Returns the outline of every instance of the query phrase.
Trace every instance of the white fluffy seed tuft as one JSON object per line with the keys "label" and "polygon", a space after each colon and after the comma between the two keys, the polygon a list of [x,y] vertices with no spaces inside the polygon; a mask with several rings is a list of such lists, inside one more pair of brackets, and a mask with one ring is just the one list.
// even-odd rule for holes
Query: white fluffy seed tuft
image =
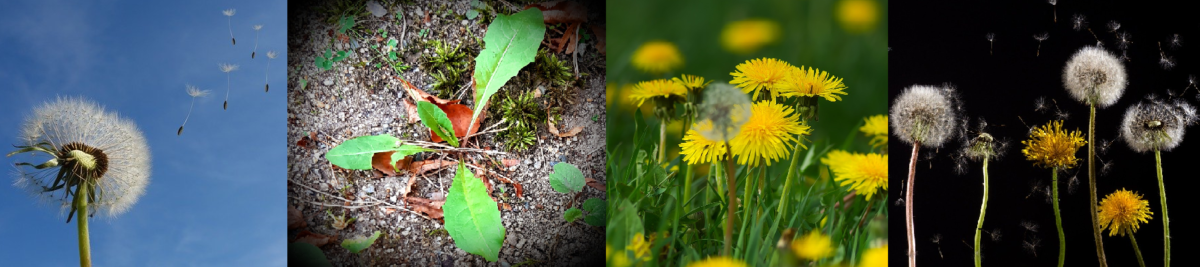
{"label": "white fluffy seed tuft", "polygon": [[954,88],[948,85],[941,87],[921,85],[914,85],[905,89],[893,103],[889,117],[892,130],[904,143],[918,143],[929,148],[936,148],[955,136],[958,121],[957,116],[961,111],[958,105]]}
{"label": "white fluffy seed tuft", "polygon": [[1158,150],[1163,151],[1168,151],[1179,145],[1182,141],[1186,127],[1195,124],[1197,120],[1196,108],[1180,99],[1169,103],[1154,99],[1150,99],[1130,107],[1126,113],[1120,129],[1121,136],[1131,149],[1137,152],[1142,153]]}
{"label": "white fluffy seed tuft", "polygon": [[1064,68],[1063,77],[1064,86],[1075,99],[1086,104],[1092,104],[1102,108],[1112,105],[1120,98],[1127,84],[1127,77],[1125,69],[1120,60],[1112,54],[1102,48],[1092,46],[1088,46],[1081,49],[1073,55]]}

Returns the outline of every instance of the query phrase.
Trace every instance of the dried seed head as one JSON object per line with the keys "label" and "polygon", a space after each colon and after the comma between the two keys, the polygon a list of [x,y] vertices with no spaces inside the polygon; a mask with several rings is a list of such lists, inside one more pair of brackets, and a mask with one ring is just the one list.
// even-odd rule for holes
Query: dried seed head
{"label": "dried seed head", "polygon": [[1121,126],[1121,135],[1130,148],[1137,152],[1141,153],[1158,150],[1167,151],[1179,145],[1185,132],[1185,127],[1195,124],[1197,117],[1195,108],[1186,102],[1179,100],[1168,103],[1157,100],[1147,100],[1130,107],[1125,116]]}
{"label": "dried seed head", "polygon": [[915,85],[905,89],[893,103],[890,114],[891,124],[894,133],[903,141],[910,144],[915,143],[931,148],[938,148],[947,140],[954,137],[957,120],[956,114],[961,113],[954,87],[947,85],[940,87],[921,85]]}
{"label": "dried seed head", "polygon": [[963,147],[960,152],[960,158],[976,161],[986,159],[993,160],[1002,157],[1008,142],[995,139],[993,136],[986,132],[987,125],[986,121],[980,119],[979,125],[969,132],[965,132],[961,134],[963,141]]}
{"label": "dried seed head", "polygon": [[1064,68],[1063,77],[1064,86],[1075,99],[1086,104],[1091,104],[1103,108],[1113,104],[1120,98],[1127,84],[1126,72],[1122,63],[1112,54],[1102,48],[1092,46],[1088,46],[1081,49],[1069,60]]}

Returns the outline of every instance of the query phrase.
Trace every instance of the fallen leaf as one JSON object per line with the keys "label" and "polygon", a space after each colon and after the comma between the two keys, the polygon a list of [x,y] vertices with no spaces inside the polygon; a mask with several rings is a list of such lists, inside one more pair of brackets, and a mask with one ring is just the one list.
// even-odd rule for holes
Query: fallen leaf
{"label": "fallen leaf", "polygon": [[523,198],[523,188],[521,184],[517,183],[513,183],[514,188],[515,186],[516,196],[518,198]]}
{"label": "fallen leaf", "polygon": [[309,134],[310,138],[314,140],[318,139],[317,138],[317,133],[314,131],[310,131]]}
{"label": "fallen leaf", "polygon": [[404,99],[403,102],[407,114],[408,122],[411,123],[415,123],[420,121],[420,119],[417,106],[409,99]]}
{"label": "fallen leaf", "polygon": [[349,36],[344,34],[340,34],[340,32],[337,36],[337,39],[343,43],[345,43],[349,42]]}
{"label": "fallen leaf", "polygon": [[456,103],[456,100],[446,100],[438,98],[414,86],[406,80],[399,77],[395,78],[401,81],[401,86],[413,102],[429,101],[436,104],[441,104]]}
{"label": "fallen leaf", "polygon": [[589,28],[593,31],[593,35],[595,36],[596,40],[595,49],[601,54],[606,55],[606,41],[605,26],[600,26],[589,24]]}
{"label": "fallen leaf", "polygon": [[538,8],[543,12],[543,18],[545,23],[575,23],[587,21],[587,8],[583,4],[573,1],[567,1],[560,0],[556,1],[550,1],[526,5],[523,9]]}
{"label": "fallen leaf", "polygon": [[288,216],[288,230],[304,227],[307,225],[306,221],[301,212],[293,206],[289,205]]}
{"label": "fallen leaf", "polygon": [[425,214],[432,219],[441,219],[444,217],[444,213],[442,207],[446,201],[435,201],[427,199],[416,197],[407,197],[406,200],[413,209],[415,211]]}
{"label": "fallen leaf", "polygon": [[[457,104],[458,100],[450,101],[446,104],[440,104],[434,101],[435,99],[431,96],[428,100],[446,113],[448,119],[450,120],[455,132],[455,136],[460,138],[478,132],[482,119],[478,120],[468,129],[468,126],[471,122],[472,110],[468,107],[461,104]],[[430,130],[431,142],[443,142],[442,138]]]}
{"label": "fallen leaf", "polygon": [[425,10],[424,14],[425,16],[423,22],[425,23],[429,23],[430,21],[429,11],[427,10]]}
{"label": "fallen leaf", "polygon": [[575,136],[583,130],[583,126],[577,126],[569,130],[564,133],[560,133],[556,126],[552,121],[548,120],[549,130],[551,133],[559,137],[568,137]]}
{"label": "fallen leaf", "polygon": [[309,148],[308,144],[309,144],[308,140],[310,140],[306,137],[303,137],[299,140],[298,140],[296,144],[301,147],[307,149]]}
{"label": "fallen leaf", "polygon": [[603,192],[607,190],[605,188],[605,185],[594,179],[590,178],[585,178],[585,180],[587,185]]}
{"label": "fallen leaf", "polygon": [[337,237],[336,235],[332,236],[328,236],[311,232],[307,230],[302,230],[297,236],[295,242],[299,242],[308,243],[318,247],[320,247],[335,241]]}
{"label": "fallen leaf", "polygon": [[516,159],[503,159],[502,162],[506,169],[507,168],[512,167],[517,165],[520,161]]}
{"label": "fallen leaf", "polygon": [[396,176],[395,167],[391,164],[392,160],[391,161],[392,155],[396,152],[392,151],[388,151],[384,152],[378,152],[374,153],[371,160],[373,168],[389,176]]}
{"label": "fallen leaf", "polygon": [[577,33],[580,23],[571,23],[568,27],[566,32],[562,38],[557,42],[559,43],[556,52],[560,52],[563,51],[563,45],[568,45],[566,52],[568,54],[573,54],[579,37]]}
{"label": "fallen leaf", "polygon": [[420,175],[426,173],[430,171],[437,170],[441,169],[445,167],[453,166],[458,163],[454,161],[444,160],[425,160],[423,161],[417,161],[410,164],[409,170],[415,175]]}
{"label": "fallen leaf", "polygon": [[506,203],[501,203],[503,210],[511,210],[512,208],[510,204]]}

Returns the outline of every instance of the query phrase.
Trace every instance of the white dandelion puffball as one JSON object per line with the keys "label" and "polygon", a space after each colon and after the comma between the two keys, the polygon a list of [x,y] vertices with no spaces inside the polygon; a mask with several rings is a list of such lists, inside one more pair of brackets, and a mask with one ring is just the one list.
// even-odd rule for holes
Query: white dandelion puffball
{"label": "white dandelion puffball", "polygon": [[705,92],[703,101],[698,108],[700,113],[694,128],[698,133],[709,140],[720,141],[726,141],[731,140],[739,133],[742,126],[749,121],[752,103],[747,95],[739,89],[723,82],[714,82],[708,86]]}
{"label": "white dandelion puffball", "polygon": [[1149,100],[1131,106],[1128,110],[1121,125],[1120,135],[1132,150],[1141,153],[1152,151],[1168,151],[1181,144],[1185,131],[1185,127],[1194,124],[1197,118],[1196,109],[1192,106],[1183,101],[1178,101],[1167,103],[1157,100]]}
{"label": "white dandelion puffball", "polygon": [[[149,182],[151,158],[146,139],[132,120],[120,116],[89,100],[71,97],[60,97],[34,109],[33,114],[27,116],[21,129],[20,141],[22,145],[33,146],[47,143],[54,154],[50,161],[58,160],[57,166],[41,169],[18,167],[14,185],[27,190],[46,204],[60,204],[63,209],[72,207],[72,200],[67,197],[67,188],[52,190],[58,173],[62,171],[77,173],[74,177],[91,177],[96,180],[91,192],[95,194],[95,199],[88,204],[90,211],[106,217],[114,217],[123,213],[132,207],[143,194]],[[46,156],[50,153],[25,153],[31,158]]]}
{"label": "white dandelion puffball", "polygon": [[923,146],[931,148],[939,147],[946,141],[954,137],[957,120],[958,109],[955,97],[954,88],[947,86],[940,87],[921,85],[914,85],[905,89],[893,103],[891,107],[890,120],[893,133],[903,141],[907,143],[918,143]]}
{"label": "white dandelion puffball", "polygon": [[1115,103],[1121,96],[1127,84],[1127,76],[1123,65],[1117,57],[1102,48],[1092,46],[1088,46],[1081,49],[1073,55],[1064,68],[1063,77],[1063,85],[1075,99],[1086,104],[1096,105],[1102,109]]}

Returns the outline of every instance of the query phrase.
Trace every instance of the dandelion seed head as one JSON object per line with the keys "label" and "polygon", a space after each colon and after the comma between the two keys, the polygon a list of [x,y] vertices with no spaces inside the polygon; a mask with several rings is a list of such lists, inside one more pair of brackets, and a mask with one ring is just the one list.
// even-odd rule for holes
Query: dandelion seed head
{"label": "dandelion seed head", "polygon": [[235,15],[236,11],[236,9],[226,9],[228,10],[223,10],[222,12],[225,16],[229,16],[230,17]]}
{"label": "dandelion seed head", "polygon": [[743,125],[748,122],[752,112],[752,105],[748,96],[739,89],[723,82],[714,82],[705,89],[704,100],[698,108],[700,115],[697,119],[696,125],[693,127],[700,135],[709,140],[724,142],[733,139],[741,130]]}
{"label": "dandelion seed head", "polygon": [[262,29],[263,27],[263,25],[253,25],[253,29],[256,31],[258,31]]}
{"label": "dandelion seed head", "polygon": [[227,73],[238,70],[239,66],[240,65],[234,64],[226,64],[222,63],[224,64],[219,64],[221,71]]}
{"label": "dandelion seed head", "polygon": [[895,101],[891,107],[890,119],[893,132],[903,141],[911,144],[915,142],[930,148],[938,148],[947,140],[954,137],[957,119],[960,109],[954,87],[948,85],[940,87],[921,85],[915,85],[905,89]]}
{"label": "dandelion seed head", "polygon": [[274,51],[268,51],[267,56],[271,59],[275,59],[277,57],[277,53]]}
{"label": "dandelion seed head", "polygon": [[1122,63],[1112,54],[1100,47],[1087,46],[1081,49],[1073,55],[1064,68],[1063,77],[1064,86],[1075,99],[1086,104],[1092,104],[1102,108],[1112,105],[1120,98],[1127,84],[1126,72]]}
{"label": "dandelion seed head", "polygon": [[207,96],[210,92],[209,90],[202,90],[195,86],[189,84],[185,86],[187,94],[194,98],[197,97],[203,97]]}
{"label": "dandelion seed head", "polygon": [[1126,113],[1120,129],[1121,136],[1132,150],[1141,153],[1152,151],[1168,151],[1181,144],[1185,131],[1185,127],[1195,124],[1197,120],[1195,107],[1182,100],[1169,102],[1154,100],[1147,100],[1130,107]]}

